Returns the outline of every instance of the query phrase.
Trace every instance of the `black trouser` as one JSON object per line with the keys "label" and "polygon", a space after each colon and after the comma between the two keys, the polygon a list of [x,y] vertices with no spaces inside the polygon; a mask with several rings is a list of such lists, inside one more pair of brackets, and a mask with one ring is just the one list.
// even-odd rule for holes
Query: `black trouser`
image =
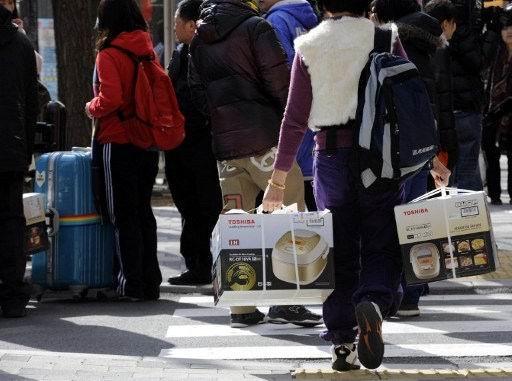
{"label": "black trouser", "polygon": [[182,217],[182,232],[180,240],[180,251],[185,260],[186,268],[200,277],[209,277],[211,273],[212,259],[210,248],[210,238],[223,206],[216,161],[213,155],[211,147],[211,140],[207,135],[186,144],[172,151],[166,152],[166,175],[174,202]]}
{"label": "black trouser", "polygon": [[495,123],[485,125],[483,131],[482,144],[482,148],[485,154],[487,162],[486,176],[488,195],[492,200],[500,199],[502,190],[501,187],[501,179],[500,158],[502,149],[507,152],[508,164],[508,193],[512,199],[512,140],[510,136],[508,139],[500,139],[500,144],[497,144],[497,127]]}
{"label": "black trouser", "polygon": [[153,186],[158,170],[158,152],[143,150],[129,144],[112,144],[101,145],[100,153],[104,166],[106,202],[110,219],[114,227],[116,247],[116,254],[114,258],[114,284],[119,294],[123,296],[154,299],[159,296],[159,288],[162,278],[157,257],[157,230],[156,221],[151,206],[151,198]]}
{"label": "black trouser", "polygon": [[28,285],[23,282],[26,264],[26,256],[24,252],[25,226],[25,219],[23,211],[23,186],[24,178],[22,172],[0,173],[0,291],[0,304],[3,310],[13,307],[25,306],[28,302],[30,295],[30,289]]}

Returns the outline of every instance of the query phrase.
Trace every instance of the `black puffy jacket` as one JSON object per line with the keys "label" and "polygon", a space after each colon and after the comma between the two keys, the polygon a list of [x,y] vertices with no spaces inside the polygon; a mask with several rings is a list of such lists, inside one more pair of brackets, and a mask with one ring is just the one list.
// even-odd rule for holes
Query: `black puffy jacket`
{"label": "black puffy jacket", "polygon": [[423,12],[416,12],[403,17],[397,21],[399,36],[409,60],[417,66],[420,75],[426,84],[432,104],[436,104],[436,89],[435,74],[433,60],[436,50],[440,46],[442,30],[437,20]]}
{"label": "black puffy jacket", "polygon": [[[194,67],[202,84],[205,88],[211,122],[214,154],[218,160],[238,159],[262,154],[277,144],[281,121],[287,99],[289,80],[289,72],[285,54],[271,26],[255,12],[238,0],[207,0],[202,7],[201,16],[202,20],[190,48]],[[196,76],[191,73],[190,79],[192,88],[199,86],[195,80]]]}
{"label": "black puffy jacket", "polygon": [[9,172],[25,172],[31,160],[34,137],[35,124],[38,112],[37,73],[34,51],[28,38],[11,23],[11,13],[4,7],[0,5],[0,135],[0,173]]}
{"label": "black puffy jacket", "polygon": [[481,72],[483,68],[483,63],[482,48],[480,38],[468,25],[462,24],[458,26],[450,42],[449,50],[451,54],[452,62],[452,69],[454,93],[454,108],[456,111],[475,112],[481,112],[483,95],[483,82],[481,78]]}

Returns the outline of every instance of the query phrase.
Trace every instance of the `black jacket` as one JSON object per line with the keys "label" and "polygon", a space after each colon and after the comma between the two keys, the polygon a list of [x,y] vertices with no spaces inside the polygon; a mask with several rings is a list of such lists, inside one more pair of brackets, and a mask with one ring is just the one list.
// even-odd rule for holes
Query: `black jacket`
{"label": "black jacket", "polygon": [[441,149],[449,152],[449,167],[453,168],[457,157],[457,143],[453,112],[453,90],[450,58],[444,46],[444,41],[441,36],[442,30],[437,20],[423,12],[415,12],[398,20],[399,35],[405,51],[410,61],[416,65],[421,77],[425,81],[437,122]]}
{"label": "black jacket", "polygon": [[0,5],[0,138],[0,173],[9,172],[25,172],[31,160],[35,125],[38,112],[37,91],[37,72],[34,51],[28,38],[11,23],[11,13]]}
{"label": "black jacket", "polygon": [[426,84],[432,104],[436,104],[436,95],[435,74],[433,60],[436,50],[440,46],[442,30],[437,20],[422,12],[417,12],[408,15],[398,20],[397,24],[398,26],[399,36],[405,51],[410,61],[416,65],[421,77]]}
{"label": "black jacket", "polygon": [[458,145],[455,127],[453,92],[453,81],[451,67],[451,57],[447,46],[438,49],[434,57],[434,61],[436,84],[437,100],[436,104],[437,108],[438,125],[439,129],[441,149],[447,151],[449,155],[448,167],[451,169],[455,166],[458,153]]}
{"label": "black jacket", "polygon": [[180,147],[191,147],[199,140],[210,138],[210,130],[208,126],[208,118],[203,114],[202,110],[197,107],[194,101],[188,81],[189,54],[189,49],[188,45],[180,44],[173,53],[171,60],[168,67],[168,72],[173,84],[174,89],[176,94],[180,110],[185,118],[185,126],[186,138]]}
{"label": "black jacket", "polygon": [[454,108],[456,111],[475,112],[481,112],[483,95],[483,83],[481,77],[481,72],[483,68],[483,60],[481,43],[480,38],[468,25],[462,24],[458,26],[450,42],[449,50],[451,54],[454,92]]}
{"label": "black jacket", "polygon": [[193,69],[189,79],[193,88],[198,86],[197,77],[205,88],[208,107],[211,119],[214,154],[218,160],[235,159],[259,155],[277,145],[280,125],[286,103],[289,81],[289,72],[285,54],[271,26],[255,12],[238,0],[207,0],[202,7],[201,17],[202,21],[190,48],[194,67],[199,75],[195,77]]}

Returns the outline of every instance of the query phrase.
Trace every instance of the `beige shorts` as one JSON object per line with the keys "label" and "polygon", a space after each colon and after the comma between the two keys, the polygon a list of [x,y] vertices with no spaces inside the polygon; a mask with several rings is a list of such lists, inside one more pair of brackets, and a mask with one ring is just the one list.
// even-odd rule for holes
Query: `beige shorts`
{"label": "beige shorts", "polygon": [[[256,198],[260,191],[264,191],[272,174],[277,151],[277,148],[273,148],[266,153],[260,156],[218,162],[218,166],[220,182],[224,203],[224,212],[233,209],[240,209],[253,212],[257,206],[255,204]],[[304,181],[302,172],[295,161],[287,177],[284,198],[284,205],[290,205],[297,202],[298,210],[305,211],[304,194]],[[255,307],[245,306],[243,307],[231,307],[231,314],[243,314],[250,313],[255,311]]]}
{"label": "beige shorts", "polygon": [[[247,211],[253,211],[259,205],[255,205],[256,198],[260,191],[264,191],[272,174],[277,151],[277,148],[273,148],[266,153],[260,156],[218,162],[218,167],[220,182],[224,203],[224,211],[232,209],[241,209]],[[284,198],[284,205],[289,205],[297,203],[299,211],[305,210],[304,201],[304,180],[300,169],[296,162],[295,162],[287,177]]]}

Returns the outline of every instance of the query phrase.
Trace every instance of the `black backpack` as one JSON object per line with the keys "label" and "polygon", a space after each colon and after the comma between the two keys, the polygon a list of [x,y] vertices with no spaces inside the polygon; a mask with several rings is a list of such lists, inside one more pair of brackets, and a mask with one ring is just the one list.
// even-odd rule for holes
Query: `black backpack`
{"label": "black backpack", "polygon": [[370,54],[368,62],[360,77],[356,123],[355,146],[357,154],[357,175],[364,188],[381,189],[382,187],[393,186],[418,173],[437,153],[438,145],[437,127],[426,86],[415,65],[406,59],[390,53],[392,45],[392,32],[375,28],[375,48]]}

